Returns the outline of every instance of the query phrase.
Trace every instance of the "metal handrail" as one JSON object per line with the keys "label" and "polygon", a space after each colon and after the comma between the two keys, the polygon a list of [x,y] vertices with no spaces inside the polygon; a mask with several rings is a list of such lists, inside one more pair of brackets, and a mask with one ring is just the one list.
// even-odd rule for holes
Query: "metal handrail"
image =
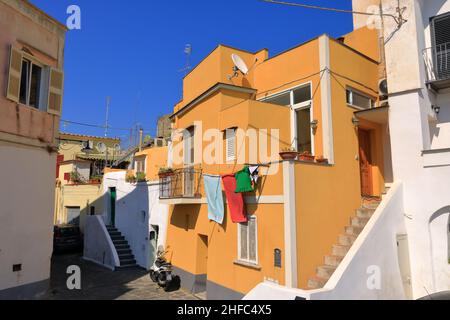
{"label": "metal handrail", "polygon": [[198,168],[190,167],[180,169],[176,169],[170,172],[160,175],[159,181],[160,189],[160,198],[163,199],[192,198],[201,198],[201,186],[202,170]]}
{"label": "metal handrail", "polygon": [[423,50],[423,56],[426,68],[427,78],[427,82],[433,82],[445,80],[450,80],[450,42],[431,47]]}

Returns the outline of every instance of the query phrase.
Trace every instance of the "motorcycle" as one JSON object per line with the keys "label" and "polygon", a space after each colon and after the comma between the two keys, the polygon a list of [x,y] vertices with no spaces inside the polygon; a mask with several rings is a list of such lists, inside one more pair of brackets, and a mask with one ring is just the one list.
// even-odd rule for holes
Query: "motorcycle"
{"label": "motorcycle", "polygon": [[154,263],[150,270],[150,277],[153,282],[158,284],[161,287],[167,292],[179,288],[180,281],[179,277],[172,275],[172,264],[166,260],[167,249],[166,251],[161,245],[157,252],[157,258]]}

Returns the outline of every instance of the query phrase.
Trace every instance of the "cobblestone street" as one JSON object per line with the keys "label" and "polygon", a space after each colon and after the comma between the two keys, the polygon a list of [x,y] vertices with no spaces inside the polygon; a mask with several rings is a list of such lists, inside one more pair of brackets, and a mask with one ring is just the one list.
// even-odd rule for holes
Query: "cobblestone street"
{"label": "cobblestone street", "polygon": [[[51,280],[51,288],[49,293],[45,299],[50,300],[198,300],[195,296],[182,289],[178,291],[167,293],[151,281],[147,273],[144,269],[136,268],[127,269],[114,272],[89,262],[83,260],[80,255],[74,254],[64,255],[54,256],[52,261]],[[81,290],[68,290],[66,284],[67,279],[70,275],[66,274],[67,268],[72,265],[81,267]]]}

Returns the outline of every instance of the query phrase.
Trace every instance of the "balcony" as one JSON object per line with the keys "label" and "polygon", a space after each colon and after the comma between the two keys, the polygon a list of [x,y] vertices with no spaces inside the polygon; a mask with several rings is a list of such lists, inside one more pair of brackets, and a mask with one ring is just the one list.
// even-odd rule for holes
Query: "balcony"
{"label": "balcony", "polygon": [[427,76],[427,81],[426,83],[428,87],[433,89],[438,92],[443,89],[450,88],[450,43],[443,43],[445,44],[437,45],[434,47],[425,49],[423,53],[425,64]]}
{"label": "balcony", "polygon": [[201,184],[202,174],[202,170],[194,167],[187,167],[189,168],[177,169],[172,172],[160,175],[159,183],[160,187],[160,202],[164,204],[169,204],[173,205],[178,204],[198,204],[202,203]]}

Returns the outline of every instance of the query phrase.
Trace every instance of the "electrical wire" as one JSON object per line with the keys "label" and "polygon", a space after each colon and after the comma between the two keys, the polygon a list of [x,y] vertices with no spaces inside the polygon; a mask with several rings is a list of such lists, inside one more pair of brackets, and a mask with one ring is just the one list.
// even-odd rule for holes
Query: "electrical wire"
{"label": "electrical wire", "polygon": [[392,14],[384,13],[371,13],[367,12],[357,11],[342,9],[323,7],[315,5],[311,5],[295,3],[282,1],[268,0],[259,0],[266,3],[283,5],[296,7],[300,7],[310,9],[315,9],[325,11],[337,12],[342,13],[347,13],[360,15],[373,16],[384,16],[393,18],[397,24],[401,25],[408,21],[403,19],[402,12],[399,7],[397,11],[399,13],[398,17]]}

